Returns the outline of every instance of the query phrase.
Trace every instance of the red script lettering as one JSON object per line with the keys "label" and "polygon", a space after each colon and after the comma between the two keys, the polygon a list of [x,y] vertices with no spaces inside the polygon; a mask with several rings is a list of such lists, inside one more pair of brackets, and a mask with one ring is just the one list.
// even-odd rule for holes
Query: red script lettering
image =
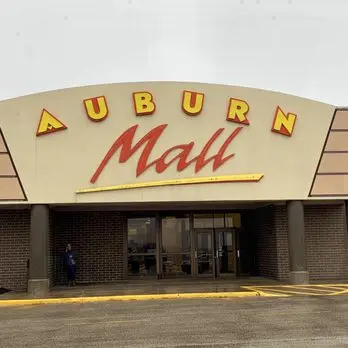
{"label": "red script lettering", "polygon": [[[89,182],[95,183],[109,161],[120,148],[119,163],[125,163],[141,147],[146,144],[140,156],[137,164],[136,173],[137,178],[150,167],[155,166],[156,171],[160,173],[164,172],[172,163],[178,160],[177,165],[177,170],[181,172],[193,163],[195,163],[195,173],[197,173],[210,162],[213,162],[213,172],[220,167],[235,155],[231,154],[224,157],[227,150],[230,144],[243,127],[237,127],[228,137],[215,155],[206,158],[209,150],[216,140],[224,130],[224,128],[219,128],[208,141],[203,148],[199,155],[189,160],[188,158],[195,145],[193,141],[187,144],[180,144],[167,149],[160,157],[149,163],[147,163],[154,147],[165,129],[169,125],[163,124],[156,127],[150,131],[144,136],[133,146],[133,141],[138,125],[133,126],[128,129],[116,139],[95,172]],[[172,159],[167,158],[176,153]]]}

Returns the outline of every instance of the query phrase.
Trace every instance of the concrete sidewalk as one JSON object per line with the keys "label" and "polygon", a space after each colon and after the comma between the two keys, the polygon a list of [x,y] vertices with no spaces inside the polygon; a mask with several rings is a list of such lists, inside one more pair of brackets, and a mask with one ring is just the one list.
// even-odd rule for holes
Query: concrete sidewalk
{"label": "concrete sidewalk", "polygon": [[252,297],[258,296],[269,297],[273,296],[278,297],[285,297],[295,295],[319,295],[346,294],[348,291],[348,285],[343,284],[346,282],[337,283],[315,284],[301,286],[294,286],[286,283],[259,277],[249,277],[251,278],[225,279],[167,279],[158,281],[153,279],[149,280],[135,280],[121,281],[113,283],[95,284],[79,284],[75,287],[58,286],[53,288],[45,298],[37,298],[24,293],[9,292],[0,296],[0,306],[10,306],[55,303],[99,302],[116,301],[171,299],[216,298]]}
{"label": "concrete sidewalk", "polygon": [[[166,294],[189,293],[224,292],[231,292],[242,291],[241,286],[276,285],[285,284],[277,281],[259,277],[248,277],[250,278],[211,279],[213,278],[199,279],[167,279],[157,280],[151,279],[147,280],[141,279],[113,282],[115,283],[78,284],[74,287],[60,286],[53,287],[47,297],[70,297],[91,296],[132,295]],[[34,298],[26,293],[10,292],[0,295],[0,299],[29,298]]]}
{"label": "concrete sidewalk", "polygon": [[230,297],[245,297],[256,296],[259,294],[252,290],[242,288],[242,286],[273,285],[279,285],[279,282],[273,280],[262,278],[230,279],[209,279],[166,279],[158,281],[156,280],[137,280],[121,281],[113,283],[97,284],[78,284],[74,287],[60,286],[54,287],[44,299],[39,299],[26,293],[11,292],[0,295],[0,305],[4,305],[6,301],[16,303],[16,301],[24,301],[28,303],[31,299],[33,303],[42,303],[43,300],[51,300],[47,302],[92,301],[93,298],[99,301],[110,299],[119,300],[135,300],[148,299],[175,298]]}

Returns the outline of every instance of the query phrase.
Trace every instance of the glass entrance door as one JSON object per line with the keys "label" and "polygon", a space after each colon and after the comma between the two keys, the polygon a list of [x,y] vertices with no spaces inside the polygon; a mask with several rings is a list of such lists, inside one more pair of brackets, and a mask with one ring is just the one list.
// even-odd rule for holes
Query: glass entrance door
{"label": "glass entrance door", "polygon": [[235,231],[232,229],[218,229],[215,231],[216,245],[216,275],[219,276],[229,275],[230,276],[236,276],[238,251],[236,247],[236,240]]}
{"label": "glass entrance door", "polygon": [[194,242],[195,240],[194,249],[194,271],[193,276],[213,276],[215,273],[214,250],[215,250],[214,245],[214,236],[213,229],[205,229],[203,230],[194,230]]}

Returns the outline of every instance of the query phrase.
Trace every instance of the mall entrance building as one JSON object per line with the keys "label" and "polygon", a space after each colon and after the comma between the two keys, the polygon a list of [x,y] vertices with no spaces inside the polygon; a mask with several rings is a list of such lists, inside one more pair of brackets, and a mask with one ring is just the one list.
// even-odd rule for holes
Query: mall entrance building
{"label": "mall entrance building", "polygon": [[82,284],[142,280],[176,279],[184,282],[188,279],[227,280],[250,277],[264,277],[297,284],[320,280],[343,280],[348,278],[347,202],[348,198],[348,111],[325,104],[278,93],[246,88],[194,83],[153,82],[94,86],[55,91],[0,102],[0,287],[42,295],[55,286],[67,284],[63,256],[67,243],[71,244],[77,256],[77,283]]}

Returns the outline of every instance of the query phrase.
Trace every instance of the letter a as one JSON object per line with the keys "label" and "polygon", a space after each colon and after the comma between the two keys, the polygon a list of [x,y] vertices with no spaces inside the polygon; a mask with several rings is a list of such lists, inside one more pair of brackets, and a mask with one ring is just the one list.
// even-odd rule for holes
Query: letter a
{"label": "letter a", "polygon": [[60,121],[49,112],[45,109],[43,109],[40,120],[37,130],[36,136],[39,136],[52,133],[63,130],[67,129],[67,127]]}

